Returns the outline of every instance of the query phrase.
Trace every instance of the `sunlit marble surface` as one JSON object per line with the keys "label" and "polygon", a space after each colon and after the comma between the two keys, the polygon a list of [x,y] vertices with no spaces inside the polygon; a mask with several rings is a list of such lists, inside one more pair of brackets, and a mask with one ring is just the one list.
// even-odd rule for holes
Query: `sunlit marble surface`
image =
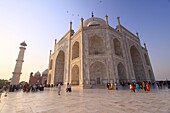
{"label": "sunlit marble surface", "polygon": [[153,90],[149,93],[145,93],[144,91],[141,91],[137,93],[134,93],[128,90],[120,90],[116,91],[111,90],[109,91],[106,89],[85,89],[83,90],[79,88],[75,87],[73,87],[73,92],[69,93],[65,93],[65,88],[62,89],[61,95],[57,95],[57,88],[50,88],[44,89],[46,90],[42,92],[30,93],[23,93],[22,91],[18,92],[9,93],[7,97],[4,97],[4,93],[2,96],[0,104],[0,113],[170,113],[170,90],[166,89],[162,90]]}

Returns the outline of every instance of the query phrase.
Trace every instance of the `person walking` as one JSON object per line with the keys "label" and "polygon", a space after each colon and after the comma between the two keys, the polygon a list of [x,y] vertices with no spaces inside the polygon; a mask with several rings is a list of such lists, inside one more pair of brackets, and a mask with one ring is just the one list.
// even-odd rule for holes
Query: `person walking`
{"label": "person walking", "polygon": [[136,87],[135,85],[137,92],[138,90],[138,93],[140,88],[138,83],[136,83]]}
{"label": "person walking", "polygon": [[146,90],[146,85],[144,81],[142,83],[142,87],[145,92]]}
{"label": "person walking", "polygon": [[115,82],[115,86],[116,90],[118,90],[118,86],[117,82]]}
{"label": "person walking", "polygon": [[132,83],[130,83],[129,87],[132,93]]}
{"label": "person walking", "polygon": [[3,92],[3,89],[0,85],[0,99],[1,101],[1,96]]}
{"label": "person walking", "polygon": [[109,89],[109,83],[107,81],[107,89]]}
{"label": "person walking", "polygon": [[7,86],[3,86],[3,90],[5,91],[5,95],[4,95],[6,98],[8,91],[8,86],[6,85]]}
{"label": "person walking", "polygon": [[146,84],[146,89],[149,93],[150,91],[150,86],[148,82]]}
{"label": "person walking", "polygon": [[131,87],[133,92],[135,93],[135,84],[133,83],[132,82]]}
{"label": "person walking", "polygon": [[71,92],[72,92],[71,88],[71,84],[68,84],[68,91]]}
{"label": "person walking", "polygon": [[67,92],[71,92],[71,84],[67,83],[66,93]]}
{"label": "person walking", "polygon": [[61,91],[61,84],[59,82],[58,87],[58,95],[60,95]]}

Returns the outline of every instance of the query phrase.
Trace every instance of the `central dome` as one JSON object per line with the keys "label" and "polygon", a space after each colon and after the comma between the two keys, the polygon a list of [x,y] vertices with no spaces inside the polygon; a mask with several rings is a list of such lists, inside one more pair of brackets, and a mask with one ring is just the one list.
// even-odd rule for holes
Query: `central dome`
{"label": "central dome", "polygon": [[90,18],[84,21],[83,23],[83,27],[95,26],[99,25],[100,26],[105,26],[106,24],[105,20],[101,19],[102,18],[93,17],[91,18]]}

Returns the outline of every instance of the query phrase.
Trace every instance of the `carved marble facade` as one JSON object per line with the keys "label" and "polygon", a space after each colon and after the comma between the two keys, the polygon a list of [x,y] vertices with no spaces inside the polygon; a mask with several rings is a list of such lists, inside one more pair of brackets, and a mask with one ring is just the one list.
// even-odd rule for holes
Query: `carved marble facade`
{"label": "carved marble facade", "polygon": [[49,70],[47,84],[56,84],[61,82],[65,84],[69,82],[70,83],[76,85],[85,86],[90,84],[99,85],[104,85],[108,82],[127,82],[136,81],[136,82],[145,80],[150,81],[154,81],[155,79],[154,75],[147,50],[146,43],[144,47],[141,46],[139,37],[138,36],[138,32],[136,36],[120,24],[120,21],[118,17],[118,24],[115,29],[108,25],[108,18],[106,15],[106,21],[100,18],[94,17],[88,19],[84,21],[81,17],[81,24],[77,32],[72,31],[72,22],[70,22],[70,29],[59,41],[55,41],[54,51],[51,53],[50,51],[49,62]]}

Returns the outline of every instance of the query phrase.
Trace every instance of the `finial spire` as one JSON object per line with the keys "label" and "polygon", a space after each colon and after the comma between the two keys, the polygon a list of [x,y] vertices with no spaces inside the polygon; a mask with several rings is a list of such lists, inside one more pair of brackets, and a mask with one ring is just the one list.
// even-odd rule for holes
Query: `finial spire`
{"label": "finial spire", "polygon": [[70,30],[72,30],[72,21],[70,21]]}
{"label": "finial spire", "polygon": [[106,21],[106,25],[108,25],[108,18],[107,13],[105,17]]}
{"label": "finial spire", "polygon": [[146,50],[147,48],[146,43],[144,43],[144,46]]}
{"label": "finial spire", "polygon": [[83,28],[83,20],[84,20],[82,16],[81,21],[81,28]]}
{"label": "finial spire", "polygon": [[56,44],[57,40],[56,38],[55,40],[55,44]]}
{"label": "finial spire", "polygon": [[118,21],[118,25],[120,25],[120,17],[118,15],[117,19]]}
{"label": "finial spire", "polygon": [[19,44],[22,46],[27,46],[26,42],[24,41],[21,43]]}
{"label": "finial spire", "polygon": [[94,17],[93,10],[92,12],[92,19]]}
{"label": "finial spire", "polygon": [[50,56],[52,51],[53,50],[50,50]]}
{"label": "finial spire", "polygon": [[139,37],[139,33],[137,31],[136,33],[137,37]]}

